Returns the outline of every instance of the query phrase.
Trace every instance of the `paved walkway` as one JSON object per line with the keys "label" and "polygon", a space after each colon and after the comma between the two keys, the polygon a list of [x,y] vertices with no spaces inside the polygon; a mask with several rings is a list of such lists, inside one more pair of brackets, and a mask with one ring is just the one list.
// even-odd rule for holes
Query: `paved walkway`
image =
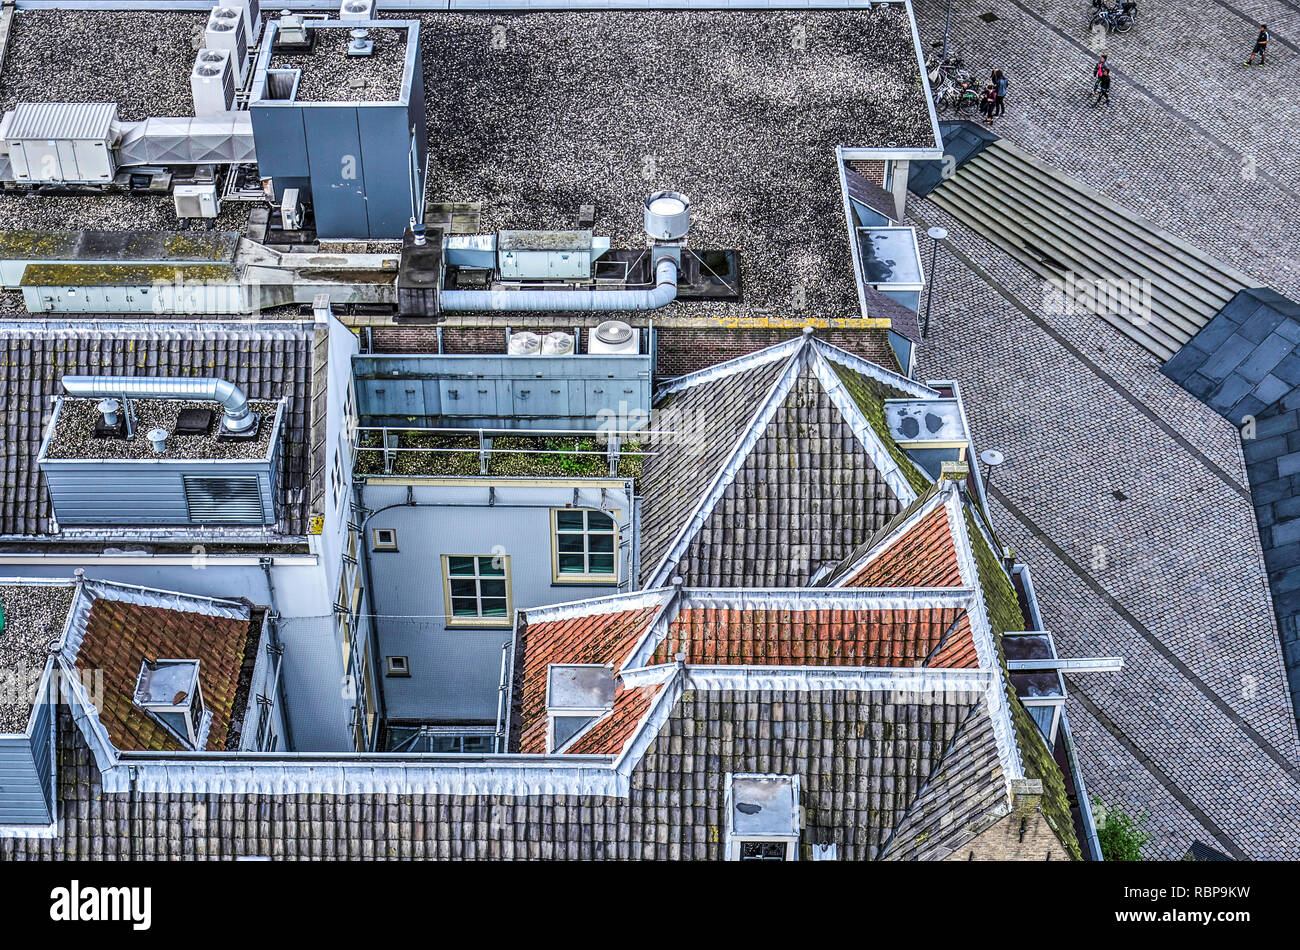
{"label": "paved walkway", "polygon": [[[1152,856],[1180,858],[1194,838],[1240,858],[1300,858],[1300,755],[1237,435],[1227,423],[1159,374],[1156,360],[1093,317],[1046,314],[1045,287],[1034,275],[925,201],[909,200],[913,224],[947,226],[952,239],[941,264],[929,338],[919,352],[922,378],[957,378],[963,385],[977,446],[1000,448],[1009,459],[993,479],[994,514],[1004,539],[1034,571],[1047,622],[1066,655],[1124,655],[1124,673],[1074,675],[1069,714],[1091,790],[1106,801],[1151,814]],[[1292,237],[1299,227],[1300,144],[1279,141],[1278,126],[1300,129],[1291,65],[1252,71],[1240,66],[1257,30],[1246,18],[1264,16],[1273,28],[1276,63],[1300,58],[1281,42],[1300,35],[1300,8],[1275,2],[1151,12],[1160,19],[1110,43],[1121,70],[1115,111],[1094,112],[1082,102],[1090,64],[1084,0],[1039,12],[1012,0],[954,10],[953,40],[974,69],[998,62],[1013,80],[1007,121],[997,130],[1044,159],[1286,293],[1300,293],[1300,268]],[[942,35],[943,5],[925,0],[917,8],[923,39]],[[1258,152],[1256,180],[1243,182],[1240,155]],[[1218,90],[1221,100],[1208,102],[1188,86]],[[998,14],[993,24],[975,18],[986,10]],[[1246,200],[1261,210],[1242,219]]]}

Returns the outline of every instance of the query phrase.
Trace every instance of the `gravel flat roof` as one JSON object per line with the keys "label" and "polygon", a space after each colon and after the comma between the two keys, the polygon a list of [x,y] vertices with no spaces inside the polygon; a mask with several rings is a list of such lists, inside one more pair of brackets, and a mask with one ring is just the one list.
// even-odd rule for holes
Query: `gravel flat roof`
{"label": "gravel flat roof", "polygon": [[311,54],[282,54],[273,56],[269,64],[272,69],[289,68],[301,69],[301,74],[296,99],[301,102],[395,101],[400,98],[406,55],[407,29],[370,28],[367,39],[374,45],[370,56],[349,56],[350,28],[334,27],[317,27],[312,31],[317,37]]}
{"label": "gravel flat roof", "polygon": [[[215,435],[222,413],[221,404],[205,401],[136,398],[131,400],[135,434],[133,439],[95,438],[94,431],[99,415],[96,398],[69,398],[64,399],[46,454],[51,459],[159,460],[252,460],[265,458],[269,451],[278,403],[271,401],[250,401],[250,407],[260,416],[257,438],[245,440],[218,439]],[[192,407],[213,412],[213,424],[209,435],[179,436],[174,434],[179,413]],[[146,435],[155,426],[170,432],[164,453],[156,453]]]}
{"label": "gravel flat roof", "polygon": [[61,635],[72,601],[74,588],[70,585],[32,584],[0,584],[0,605],[4,612],[4,626],[0,633],[0,677],[6,684],[20,686],[20,692],[11,694],[7,689],[0,696],[0,734],[20,734],[26,731],[32,708],[32,700],[49,652],[46,646]]}
{"label": "gravel flat roof", "polygon": [[893,6],[869,10],[525,13],[518,15],[429,14],[420,18],[430,145],[429,201],[482,201],[482,229],[574,229],[581,204],[597,206],[595,234],[611,236],[614,248],[645,247],[641,201],[651,192],[665,187],[686,193],[694,203],[690,246],[740,251],[743,303],[680,301],[659,312],[666,316],[752,317],[804,309],[819,317],[851,317],[859,312],[835,154],[836,145],[922,147],[935,145],[906,9]]}

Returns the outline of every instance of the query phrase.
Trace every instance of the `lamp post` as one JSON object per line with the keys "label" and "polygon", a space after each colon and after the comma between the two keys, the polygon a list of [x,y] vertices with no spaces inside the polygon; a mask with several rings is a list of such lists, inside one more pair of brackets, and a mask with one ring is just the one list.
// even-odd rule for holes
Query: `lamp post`
{"label": "lamp post", "polygon": [[940,243],[947,238],[948,232],[944,228],[936,226],[928,229],[927,233],[932,241],[932,254],[925,312],[921,335],[923,339],[927,337],[933,289],[936,278],[937,251]]}
{"label": "lamp post", "polygon": [[980,460],[986,465],[984,476],[984,486],[986,490],[990,483],[993,470],[1004,463],[1005,459],[1003,453],[995,449],[989,449],[980,453]]}

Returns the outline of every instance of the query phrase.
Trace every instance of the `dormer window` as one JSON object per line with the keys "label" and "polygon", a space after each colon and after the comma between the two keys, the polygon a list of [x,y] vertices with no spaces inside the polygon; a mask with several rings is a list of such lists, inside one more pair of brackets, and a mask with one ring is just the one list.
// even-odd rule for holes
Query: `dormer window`
{"label": "dormer window", "polygon": [[612,709],[615,691],[615,674],[612,666],[595,664],[554,664],[549,667],[547,689],[547,753],[561,752],[600,718]]}
{"label": "dormer window", "polygon": [[146,657],[142,662],[134,697],[134,704],[152,718],[190,750],[200,749],[206,742],[206,737],[211,718],[206,709],[199,680],[199,661],[175,659],[155,660]]}
{"label": "dormer window", "polygon": [[797,859],[797,847],[802,824],[799,800],[800,778],[796,775],[729,774],[726,778],[727,860],[752,861],[789,861]]}

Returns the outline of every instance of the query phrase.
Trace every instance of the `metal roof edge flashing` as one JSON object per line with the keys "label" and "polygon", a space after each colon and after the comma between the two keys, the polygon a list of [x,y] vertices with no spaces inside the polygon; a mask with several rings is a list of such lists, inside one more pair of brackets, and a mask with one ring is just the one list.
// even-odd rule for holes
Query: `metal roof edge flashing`
{"label": "metal roof edge flashing", "polygon": [[894,459],[857,403],[848,393],[844,384],[830,366],[826,357],[819,350],[812,364],[812,369],[833,403],[849,425],[855,437],[866,452],[890,489],[904,507],[917,500],[918,494],[905,477],[898,462]]}
{"label": "metal roof edge flashing", "polygon": [[973,692],[987,694],[990,689],[1000,686],[1000,679],[992,670],[935,668],[812,667],[702,666],[688,665],[685,669],[687,686],[698,689],[748,691],[815,691],[838,690],[869,692],[876,691],[893,691],[902,693]]}
{"label": "metal roof edge flashing", "polygon": [[823,358],[831,362],[837,362],[851,371],[868,376],[881,383],[910,394],[911,398],[924,399],[933,399],[944,398],[940,392],[901,374],[897,373],[814,336],[814,344]]}
{"label": "metal roof edge flashing", "polygon": [[966,608],[978,595],[977,588],[899,587],[871,588],[852,587],[834,588],[803,587],[762,589],[736,588],[691,588],[684,591],[681,609],[725,607],[736,609],[776,609],[797,611],[834,609],[895,610]]}
{"label": "metal roof edge flashing", "polygon": [[773,362],[785,357],[791,357],[805,346],[807,334],[800,333],[790,339],[756,351],[679,376],[666,380],[653,395],[655,402],[663,396],[706,382],[732,375],[742,371]]}
{"label": "metal roof edge flashing", "polygon": [[811,334],[804,333],[792,340],[768,350],[779,349],[790,357],[787,366],[777,377],[747,425],[742,429],[738,440],[704,492],[656,566],[648,586],[661,586],[680,561],[691,541],[702,527],[793,387],[804,362],[801,357],[807,350]]}
{"label": "metal roof edge flashing", "polygon": [[[516,612],[528,624],[550,622],[605,613],[612,613],[652,606],[662,607],[673,597],[673,587],[646,587],[637,591],[619,593],[558,604],[532,608],[522,608]],[[617,606],[616,610],[606,609]]]}
{"label": "metal roof edge flashing", "polygon": [[670,592],[655,617],[623,661],[626,670],[638,670],[647,668],[654,651],[667,634],[668,628],[680,609],[682,587],[677,583],[666,589]]}
{"label": "metal roof edge flashing", "polygon": [[615,760],[613,766],[614,770],[626,779],[665,725],[685,689],[686,674],[685,669],[672,663],[670,677],[666,680],[666,684],[634,729],[622,752]]}

